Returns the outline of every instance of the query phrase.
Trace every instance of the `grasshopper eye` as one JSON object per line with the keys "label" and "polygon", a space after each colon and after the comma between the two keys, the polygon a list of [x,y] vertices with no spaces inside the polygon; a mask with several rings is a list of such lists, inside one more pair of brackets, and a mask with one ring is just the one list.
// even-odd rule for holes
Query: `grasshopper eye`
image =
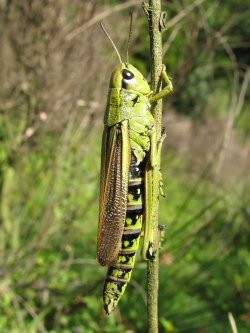
{"label": "grasshopper eye", "polygon": [[129,80],[133,78],[134,78],[134,74],[130,71],[126,69],[123,69],[122,71],[122,75],[123,79],[125,79]]}

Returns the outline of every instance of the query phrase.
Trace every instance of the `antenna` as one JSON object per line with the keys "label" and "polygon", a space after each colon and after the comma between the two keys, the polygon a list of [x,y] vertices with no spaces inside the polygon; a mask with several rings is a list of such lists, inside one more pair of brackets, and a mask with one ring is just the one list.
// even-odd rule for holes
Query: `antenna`
{"label": "antenna", "polygon": [[126,56],[127,63],[129,63],[129,50],[131,43],[131,39],[133,27],[133,12],[131,9],[130,14],[130,27],[128,39],[127,45]]}
{"label": "antenna", "polygon": [[117,47],[116,47],[114,42],[113,41],[111,37],[108,33],[104,27],[104,26],[101,22],[100,24],[105,34],[108,38],[113,46],[116,52],[119,59],[120,63],[122,63],[122,61],[119,53]]}

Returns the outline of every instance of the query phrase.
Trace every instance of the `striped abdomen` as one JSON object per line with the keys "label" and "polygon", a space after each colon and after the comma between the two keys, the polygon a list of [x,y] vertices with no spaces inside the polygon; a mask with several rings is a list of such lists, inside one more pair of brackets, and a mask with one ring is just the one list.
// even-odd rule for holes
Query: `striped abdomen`
{"label": "striped abdomen", "polygon": [[128,187],[128,199],[125,223],[118,257],[114,263],[110,266],[108,271],[104,286],[103,294],[104,308],[109,315],[117,304],[120,298],[124,292],[131,276],[132,270],[134,266],[136,254],[139,246],[141,230],[142,228],[143,217],[144,187],[144,175],[145,163],[143,162],[136,166],[136,161],[132,159],[130,167],[130,173]]}

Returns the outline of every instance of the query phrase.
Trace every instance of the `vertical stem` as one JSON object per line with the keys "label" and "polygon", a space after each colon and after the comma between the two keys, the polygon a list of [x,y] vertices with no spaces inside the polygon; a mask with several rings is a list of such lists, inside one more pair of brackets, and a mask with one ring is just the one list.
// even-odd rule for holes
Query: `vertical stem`
{"label": "vertical stem", "polygon": [[[158,174],[155,180],[154,178],[153,191],[153,230],[154,236],[153,247],[155,251],[155,256],[148,263],[147,273],[148,275],[148,288],[147,292],[148,310],[148,321],[149,333],[158,333],[158,283],[159,261],[158,223],[159,195],[159,176]],[[149,26],[150,42],[151,64],[151,87],[154,92],[158,92],[161,88],[162,57],[162,42],[161,33],[159,29],[159,25],[161,12],[161,0],[149,0]],[[152,105],[152,112],[155,119],[157,138],[159,139],[161,135],[162,121],[162,101],[161,99]]]}

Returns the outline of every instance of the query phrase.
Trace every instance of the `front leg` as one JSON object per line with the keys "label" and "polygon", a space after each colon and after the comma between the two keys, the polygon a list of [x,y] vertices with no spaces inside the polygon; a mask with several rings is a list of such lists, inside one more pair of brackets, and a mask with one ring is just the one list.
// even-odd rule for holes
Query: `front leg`
{"label": "front leg", "polygon": [[158,100],[166,96],[173,91],[173,86],[171,81],[166,72],[166,68],[164,64],[162,70],[162,74],[161,74],[163,79],[166,84],[166,88],[165,86],[160,92],[155,94],[149,99],[150,103],[156,102]]}

